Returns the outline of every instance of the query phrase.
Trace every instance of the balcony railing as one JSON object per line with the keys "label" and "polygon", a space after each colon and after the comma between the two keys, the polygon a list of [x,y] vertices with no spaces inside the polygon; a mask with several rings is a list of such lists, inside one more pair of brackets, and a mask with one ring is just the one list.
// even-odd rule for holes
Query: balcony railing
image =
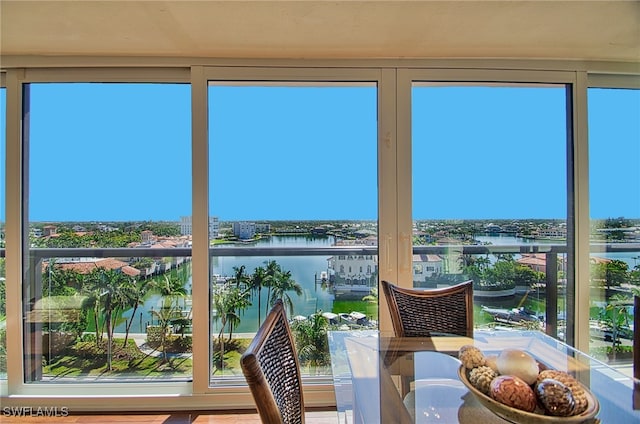
{"label": "balcony railing", "polygon": [[[544,331],[554,337],[558,337],[558,293],[565,283],[558,276],[558,260],[563,255],[567,255],[568,246],[559,244],[528,244],[524,245],[465,245],[413,246],[413,254],[442,255],[452,254],[473,255],[545,254],[545,281],[544,300],[545,304],[544,321]],[[33,248],[28,250],[28,272],[24,288],[25,295],[23,305],[25,316],[29,313],[28,309],[34,294],[42,294],[42,265],[44,261],[56,258],[168,258],[191,257],[192,248]],[[378,246],[368,246],[350,245],[345,246],[311,247],[213,247],[209,249],[210,257],[262,258],[294,256],[300,257],[352,255],[361,256],[378,256]],[[640,253],[640,243],[623,243],[617,244],[595,243],[591,245],[591,254],[606,253],[618,254],[631,253]],[[564,301],[567,316],[572,316],[575,308],[571,294],[571,280],[566,287],[568,291]],[[0,257],[4,257],[6,251],[0,248]],[[572,329],[566,329],[570,335]]]}

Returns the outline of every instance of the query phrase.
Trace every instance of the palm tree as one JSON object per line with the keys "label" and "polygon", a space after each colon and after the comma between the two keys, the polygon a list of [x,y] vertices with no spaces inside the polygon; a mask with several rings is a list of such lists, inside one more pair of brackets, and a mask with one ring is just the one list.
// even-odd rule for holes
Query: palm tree
{"label": "palm tree", "polygon": [[459,258],[460,263],[463,269],[469,266],[471,266],[475,264],[476,260],[474,255],[470,254],[461,254]]}
{"label": "palm tree", "polygon": [[170,297],[165,297],[162,301],[162,305],[159,309],[150,311],[151,313],[158,321],[160,329],[160,346],[163,357],[162,362],[168,362],[167,347],[167,338],[171,321],[176,318],[177,309],[176,305]]}
{"label": "palm tree", "polygon": [[250,285],[249,287],[253,295],[257,295],[258,304],[257,308],[258,312],[257,316],[258,320],[258,329],[261,324],[261,313],[260,315],[261,307],[261,292],[262,288],[265,284],[265,281],[267,277],[266,270],[264,267],[255,267],[254,273],[251,276],[249,283]]}
{"label": "palm tree", "polygon": [[320,367],[327,366],[330,362],[330,358],[327,335],[328,323],[327,319],[322,316],[321,311],[318,311],[307,320],[293,322],[292,329],[299,358],[301,364],[314,369],[317,375],[320,371]]}
{"label": "palm tree", "polygon": [[235,283],[236,287],[243,287],[249,283],[250,281],[250,276],[246,274],[245,269],[246,271],[246,269],[245,265],[241,265],[240,267],[234,266],[233,268],[234,274],[234,278],[233,276],[232,281]]}
{"label": "palm tree", "polygon": [[379,299],[379,297],[378,288],[374,287],[372,287],[369,294],[363,297],[362,300],[363,301],[371,303],[378,303]]}
{"label": "palm tree", "polygon": [[265,308],[265,317],[267,316],[272,305],[271,301],[272,295],[271,296],[272,287],[277,279],[280,272],[281,272],[281,268],[279,264],[274,260],[269,261],[265,261],[266,267],[266,276],[263,281],[263,285],[268,288],[267,295],[267,304]]}
{"label": "palm tree", "polygon": [[250,298],[250,291],[248,290],[237,287],[231,287],[226,294],[226,301],[227,307],[226,311],[227,315],[227,321],[229,329],[229,341],[231,341],[234,328],[240,324],[241,320],[239,313],[251,305]]}
{"label": "palm tree", "polygon": [[163,296],[176,296],[181,297],[186,295],[187,293],[183,283],[179,277],[173,276],[168,275],[170,274],[165,273],[162,280],[154,284],[154,287],[158,289],[159,293]]}
{"label": "palm tree", "polygon": [[101,268],[100,267],[92,271],[94,275],[93,281],[95,285],[95,289],[94,294],[97,294],[97,298],[96,307],[101,311],[103,319],[103,325],[106,325],[107,335],[107,365],[109,370],[112,371],[111,352],[111,348],[113,337],[113,332],[115,325],[115,321],[114,316],[117,316],[117,312],[126,305],[126,296],[122,287],[124,276],[120,271],[111,269]]}
{"label": "palm tree", "polygon": [[292,279],[290,270],[283,272],[279,272],[272,283],[270,305],[274,306],[277,299],[282,299],[284,305],[288,310],[290,315],[293,315],[294,311],[293,302],[288,292],[293,291],[300,297],[303,293],[302,287],[296,281]]}
{"label": "palm tree", "polygon": [[164,274],[163,279],[155,283],[153,287],[162,295],[161,306],[158,310],[152,310],[151,312],[158,320],[160,324],[161,347],[163,355],[163,362],[167,361],[166,343],[169,332],[169,327],[174,320],[182,319],[179,308],[179,300],[185,297],[187,293],[182,280],[178,277],[174,275]]}
{"label": "palm tree", "polygon": [[96,346],[98,346],[101,339],[101,335],[99,325],[99,296],[101,291],[98,286],[94,281],[92,273],[87,280],[87,284],[83,287],[82,292],[85,296],[85,299],[82,305],[83,309],[89,310],[93,310],[93,316]]}
{"label": "palm tree", "polygon": [[128,304],[127,307],[132,307],[131,319],[126,324],[125,336],[123,344],[124,348],[127,342],[131,327],[138,308],[144,304],[144,299],[151,285],[151,280],[145,279],[139,280],[135,277],[130,277],[123,284],[123,288],[126,292]]}

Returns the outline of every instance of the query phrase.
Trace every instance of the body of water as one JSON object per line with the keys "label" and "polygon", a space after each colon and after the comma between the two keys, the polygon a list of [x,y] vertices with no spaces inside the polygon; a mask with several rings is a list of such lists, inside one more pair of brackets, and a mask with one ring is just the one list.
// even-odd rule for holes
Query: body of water
{"label": "body of water", "polygon": [[[235,267],[245,266],[247,274],[252,274],[257,266],[266,267],[265,261],[275,260],[284,271],[290,271],[292,278],[303,288],[303,296],[298,296],[292,292],[290,294],[294,307],[293,315],[307,316],[318,310],[331,311],[334,299],[332,294],[322,289],[319,279],[320,273],[328,270],[328,256],[236,257],[214,257],[212,259],[212,274],[218,274],[222,276],[233,276]],[[335,241],[333,237],[274,236],[251,244],[252,247],[281,247],[285,246],[302,247],[332,247]],[[263,288],[260,303],[260,319],[258,309],[258,298],[252,299],[253,305],[242,312],[240,326],[233,331],[240,332],[255,332],[268,310],[267,301],[267,290]],[[475,237],[479,242],[495,245],[556,244],[565,243],[557,240],[534,240],[504,235],[480,235]],[[152,322],[150,309],[160,307],[161,297],[153,294],[137,311],[131,331],[144,333],[146,326]],[[624,260],[633,269],[640,253],[630,252],[621,254],[600,253],[595,256]],[[515,296],[519,299],[498,299],[482,302],[483,305],[497,307],[509,307],[519,303],[521,296]],[[216,333],[219,326],[214,319],[213,332]],[[124,331],[124,324],[120,324],[116,331]],[[123,315],[130,320],[131,310]],[[190,291],[191,281],[190,277],[186,287]]]}
{"label": "body of water", "polygon": [[[327,271],[329,256],[298,256],[262,257],[212,257],[212,273],[231,277],[234,273],[233,268],[245,265],[247,274],[252,274],[257,267],[266,267],[265,262],[273,260],[279,264],[283,271],[290,271],[292,278],[302,287],[303,295],[299,297],[293,292],[289,292],[294,308],[293,315],[307,316],[318,310],[331,311],[334,297],[327,291],[322,289],[319,279],[321,272]],[[334,237],[275,236],[268,239],[258,241],[253,245],[257,247],[329,247],[334,245]],[[242,317],[242,322],[236,332],[251,332],[256,331],[258,324],[258,301],[255,297],[252,306],[244,311]],[[263,289],[260,302],[261,310],[261,321],[268,311],[267,298],[267,289]]]}

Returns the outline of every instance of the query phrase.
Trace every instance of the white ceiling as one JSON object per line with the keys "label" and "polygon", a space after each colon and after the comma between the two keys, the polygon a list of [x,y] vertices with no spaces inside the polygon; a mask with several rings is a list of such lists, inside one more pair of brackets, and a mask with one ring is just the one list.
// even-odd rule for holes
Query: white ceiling
{"label": "white ceiling", "polygon": [[216,1],[212,0],[136,1],[106,1],[74,0],[60,1],[0,0],[1,56],[18,55],[205,57],[228,58],[514,58],[572,59],[640,62],[640,1],[390,1]]}

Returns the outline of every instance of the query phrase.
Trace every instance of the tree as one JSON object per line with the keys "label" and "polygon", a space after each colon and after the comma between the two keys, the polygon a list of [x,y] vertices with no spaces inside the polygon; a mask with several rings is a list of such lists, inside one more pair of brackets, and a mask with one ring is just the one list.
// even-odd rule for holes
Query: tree
{"label": "tree", "polygon": [[290,271],[279,271],[276,275],[272,283],[270,305],[274,306],[277,299],[282,299],[284,305],[288,310],[290,315],[293,315],[294,311],[293,302],[289,294],[290,290],[294,292],[300,297],[303,293],[302,287],[296,281],[292,279]]}
{"label": "tree", "polygon": [[330,358],[327,334],[328,324],[327,319],[322,316],[321,311],[317,311],[316,313],[310,316],[308,320],[296,321],[292,324],[292,330],[294,337],[299,359],[302,366],[307,366],[314,369],[316,373],[319,373],[320,367],[324,367],[330,364]]}
{"label": "tree", "polygon": [[177,306],[177,302],[175,300],[175,296],[164,296],[161,301],[162,303],[160,308],[151,311],[151,313],[158,321],[160,328],[160,346],[163,358],[163,362],[168,362],[167,347],[167,340],[169,333],[170,323],[179,316],[179,310]]}
{"label": "tree", "polygon": [[213,293],[213,306],[216,312],[213,318],[215,322],[220,321],[221,325],[218,338],[222,343],[222,335],[227,327],[229,331],[229,340],[232,340],[233,329],[241,323],[240,312],[251,305],[250,298],[250,289],[246,289],[236,286],[232,279],[221,286],[214,288]]}
{"label": "tree", "polygon": [[372,287],[369,294],[363,297],[362,300],[363,301],[371,303],[376,303],[376,305],[379,301],[379,297],[378,288],[376,287]]}
{"label": "tree", "polygon": [[264,262],[266,265],[266,276],[263,281],[263,285],[267,287],[267,304],[265,307],[265,317],[268,315],[270,307],[272,306],[271,301],[272,296],[271,295],[272,288],[278,276],[281,271],[281,266],[274,260]]}
{"label": "tree", "polygon": [[545,281],[545,273],[535,271],[527,266],[519,264],[515,264],[514,274],[515,280],[518,284],[533,287],[537,284]]}
{"label": "tree", "polygon": [[187,294],[186,289],[182,280],[178,276],[169,274],[164,274],[162,279],[154,284],[153,288],[157,290],[162,296],[161,305],[159,309],[151,311],[152,315],[157,318],[160,325],[161,347],[164,362],[168,362],[167,349],[167,338],[169,334],[171,324],[175,321],[182,320],[181,310],[179,303]]}
{"label": "tree", "polygon": [[176,296],[181,297],[186,296],[187,293],[182,280],[174,275],[164,274],[162,279],[154,284],[153,287],[159,291],[162,296]]}
{"label": "tree", "polygon": [[611,261],[595,263],[591,267],[591,278],[592,282],[599,283],[597,282],[603,283],[608,288],[615,286],[619,286],[623,283],[625,283],[629,280],[628,265],[626,262],[619,260],[612,260]]}
{"label": "tree", "polygon": [[126,277],[119,270],[109,269],[98,267],[91,272],[92,277],[91,279],[93,287],[92,291],[95,301],[95,311],[99,311],[103,320],[102,325],[106,327],[107,335],[107,365],[109,370],[112,371],[111,354],[111,350],[113,338],[113,332],[115,325],[115,318],[124,308],[127,303],[126,291],[123,287],[123,283]]}
{"label": "tree", "polygon": [[249,288],[252,294],[252,297],[257,296],[257,308],[258,312],[257,316],[258,320],[258,329],[261,324],[261,294],[262,288],[265,284],[267,277],[266,269],[263,267],[256,267],[253,274],[251,276],[249,283]]}
{"label": "tree", "polygon": [[236,287],[243,287],[246,285],[250,282],[250,276],[246,274],[245,269],[246,271],[246,269],[245,265],[241,265],[240,267],[234,266],[233,269],[234,273],[234,277],[232,277],[232,282],[235,283]]}
{"label": "tree", "polygon": [[640,286],[640,265],[635,265],[633,269],[629,272],[629,282],[634,285],[636,286]]}
{"label": "tree", "polygon": [[601,319],[607,325],[611,328],[612,336],[612,351],[616,352],[616,347],[620,342],[619,340],[621,332],[629,328],[629,324],[630,318],[628,312],[628,307],[633,305],[633,299],[621,294],[617,294],[612,296],[604,309]]}
{"label": "tree", "polygon": [[133,321],[138,308],[144,304],[144,300],[152,284],[151,280],[144,279],[139,281],[136,277],[129,277],[123,284],[123,288],[126,294],[127,302],[127,306],[132,308],[131,318],[126,325],[125,336],[123,344],[123,348],[127,345],[128,338]]}

